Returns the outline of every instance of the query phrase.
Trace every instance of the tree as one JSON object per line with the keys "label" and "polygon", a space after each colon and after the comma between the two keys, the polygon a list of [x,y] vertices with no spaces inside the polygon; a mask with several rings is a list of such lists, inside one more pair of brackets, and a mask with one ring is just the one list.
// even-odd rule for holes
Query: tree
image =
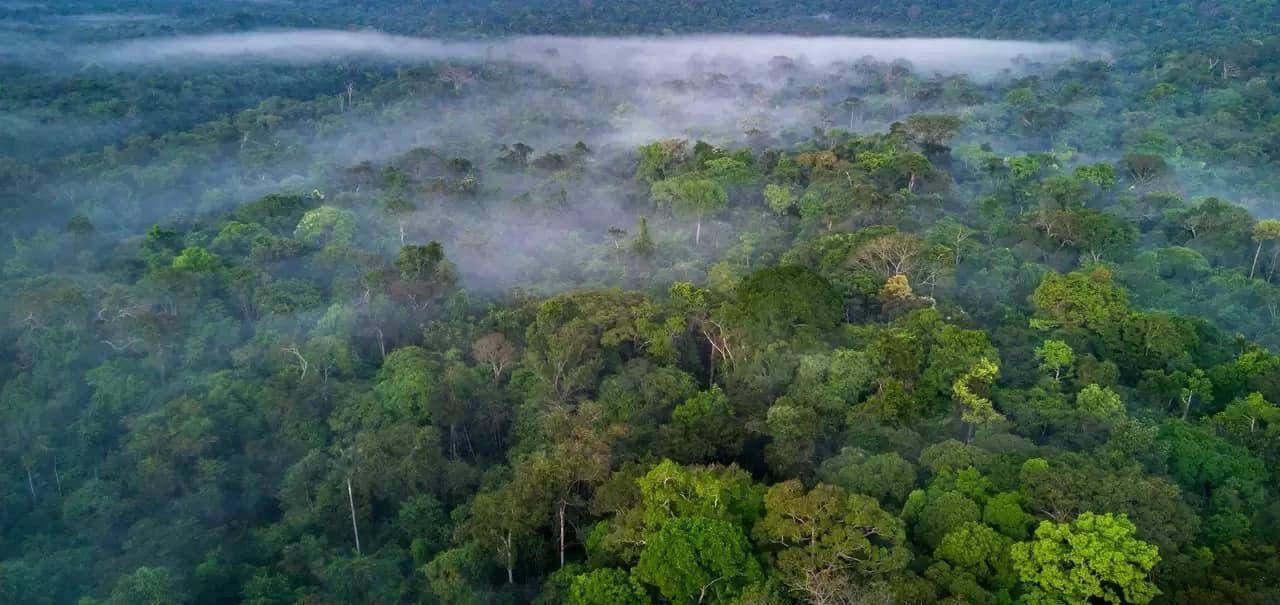
{"label": "tree", "polygon": [[727,193],[721,185],[713,179],[684,176],[655,182],[651,189],[651,196],[658,205],[670,208],[677,215],[692,218],[695,222],[695,246],[700,245],[701,228],[704,217],[726,206],[728,201]]}
{"label": "tree", "polygon": [[501,377],[518,359],[518,354],[514,345],[501,332],[494,332],[481,337],[473,342],[471,349],[472,355],[475,360],[488,365],[493,375],[493,379],[496,383]]}
{"label": "tree", "polygon": [[349,253],[355,237],[357,219],[355,214],[349,210],[335,208],[330,206],[322,206],[306,212],[300,220],[294,232],[294,238],[322,251],[327,256],[336,258]]}
{"label": "tree", "polygon": [[656,529],[675,519],[695,517],[731,521],[740,526],[750,526],[761,515],[760,489],[753,483],[749,474],[735,466],[700,466],[684,467],[669,460],[664,460],[655,466],[636,482],[639,487],[646,528]]}
{"label": "tree", "polygon": [[971,370],[957,378],[952,387],[952,393],[958,409],[960,420],[967,425],[966,441],[971,440],[975,426],[1003,420],[1003,415],[996,411],[991,401],[979,393],[994,382],[999,369],[989,358],[984,357],[979,359]]}
{"label": "tree", "polygon": [[140,567],[133,572],[121,577],[104,605],[180,605],[186,601],[175,579],[166,567]]}
{"label": "tree", "polygon": [[736,454],[740,446],[740,424],[728,399],[718,385],[714,385],[711,390],[702,392],[673,408],[668,443],[670,449],[681,453],[682,458],[693,461],[713,458],[718,454]]}
{"label": "tree", "polygon": [[1098,600],[1116,605],[1127,603],[1145,605],[1161,593],[1149,579],[1150,571],[1161,559],[1157,548],[1133,537],[1136,527],[1125,517],[1109,513],[1101,515],[1086,511],[1071,523],[1041,522],[1032,541],[1015,544],[1010,548],[1013,565],[1027,591],[1023,598],[1032,605],[1067,605]]}
{"label": "tree", "polygon": [[978,579],[997,589],[1012,587],[1016,580],[1010,557],[1010,549],[1014,541],[982,523],[967,522],[945,535],[934,552],[935,558],[946,561],[955,568],[971,573]]}
{"label": "tree", "polygon": [[656,245],[650,233],[647,216],[640,216],[636,234],[629,247],[631,253],[640,258],[647,261],[655,255],[657,250]]}
{"label": "tree", "polygon": [[617,568],[602,568],[574,577],[570,589],[568,605],[650,605],[651,600],[643,587],[631,574]]}
{"label": "tree", "polygon": [[909,277],[923,264],[925,248],[921,239],[915,235],[903,233],[891,233],[872,239],[859,247],[851,259],[852,263],[865,267],[873,271],[882,279],[887,279],[896,275],[905,275]]}
{"label": "tree", "polygon": [[1035,349],[1036,359],[1040,362],[1039,366],[1041,370],[1053,372],[1053,380],[1056,382],[1060,380],[1061,375],[1064,370],[1069,371],[1075,360],[1074,351],[1064,341],[1051,339],[1045,341]]}
{"label": "tree", "polygon": [[900,507],[916,482],[916,469],[898,454],[891,452],[867,456],[864,452],[851,448],[843,448],[839,455],[823,462],[817,474],[823,482],[841,487],[851,492],[873,496],[886,506]]}
{"label": "tree", "polygon": [[640,159],[636,172],[636,178],[646,183],[650,184],[669,177],[673,167],[689,158],[688,140],[680,139],[667,139],[642,146],[639,150]]}
{"label": "tree", "polygon": [[1213,416],[1212,423],[1237,442],[1265,455],[1269,452],[1272,460],[1280,460],[1280,438],[1280,407],[1267,401],[1260,393],[1254,392],[1242,398],[1232,402],[1224,410]]}
{"label": "tree", "polygon": [[904,569],[910,559],[910,551],[905,546],[905,531],[901,521],[882,509],[872,498],[858,494],[848,494],[841,488],[821,484],[807,492],[799,480],[791,480],[772,486],[764,497],[766,513],[753,530],[761,541],[776,550],[777,567],[787,585],[811,603],[835,603],[837,594],[848,591],[861,579],[880,576]]}
{"label": "tree", "polygon": [[784,216],[792,212],[796,205],[796,200],[793,191],[788,187],[771,183],[765,186],[763,193],[766,204],[772,211],[779,215]]}
{"label": "tree", "polygon": [[797,333],[820,334],[834,327],[842,317],[843,306],[837,292],[826,279],[807,267],[795,266],[781,266],[762,269],[744,278],[738,286],[736,293],[743,319],[762,344],[787,338]]}
{"label": "tree", "polygon": [[1097,329],[1104,326],[1125,312],[1127,308],[1127,299],[1123,291],[1112,284],[1110,273],[1100,268],[1089,273],[1075,272],[1064,275],[1051,272],[1046,274],[1030,298],[1039,316],[1065,327],[1086,327]]}
{"label": "tree", "polygon": [[[1252,280],[1257,267],[1259,256],[1264,245],[1269,242],[1273,243],[1280,240],[1280,220],[1274,219],[1263,219],[1255,223],[1252,230],[1252,238],[1257,244],[1251,265],[1249,276]],[[1272,262],[1273,270],[1274,271],[1275,260],[1273,256]],[[1280,253],[1280,247],[1276,247],[1278,253]]]}
{"label": "tree", "polygon": [[429,401],[435,389],[438,364],[427,351],[419,347],[403,347],[390,353],[382,364],[374,391],[379,398],[381,415],[362,419],[369,423],[387,423],[425,418],[429,407]]}
{"label": "tree", "polygon": [[452,85],[455,94],[461,91],[462,88],[475,80],[476,76],[470,71],[464,68],[450,66],[446,66],[440,71],[439,80]]}
{"label": "tree", "polygon": [[513,482],[503,485],[500,489],[476,494],[471,506],[472,518],[460,530],[487,550],[493,561],[504,568],[508,584],[515,584],[515,570],[523,552],[528,549],[530,541],[536,539],[537,515],[542,509],[537,502],[538,495],[529,491],[527,487]]}
{"label": "tree", "polygon": [[1085,386],[1077,395],[1076,402],[1077,409],[1097,417],[1105,419],[1112,419],[1124,416],[1126,409],[1121,397],[1109,388],[1093,384]]}
{"label": "tree", "polygon": [[1196,368],[1189,374],[1185,376],[1185,382],[1180,391],[1179,396],[1182,403],[1182,410],[1181,417],[1184,421],[1188,416],[1195,398],[1208,399],[1212,397],[1213,391],[1213,384],[1203,370]]}
{"label": "tree", "polygon": [[927,547],[936,548],[947,534],[969,522],[978,522],[981,517],[981,507],[966,495],[957,491],[940,491],[937,487],[926,490],[915,490],[909,495],[903,510],[903,518],[913,524],[913,538]]}
{"label": "tree", "polygon": [[432,595],[443,603],[450,605],[478,605],[484,602],[474,587],[482,582],[487,571],[483,556],[478,546],[472,542],[459,547],[444,551],[432,559],[422,570]]}
{"label": "tree", "polygon": [[454,265],[446,259],[442,245],[434,241],[424,245],[410,245],[402,247],[393,265],[399,272],[399,280],[392,284],[392,293],[398,299],[406,301],[416,310],[421,311],[454,293],[457,287],[458,277]]}
{"label": "tree", "polygon": [[701,517],[684,517],[671,520],[646,538],[646,544],[634,569],[637,578],[655,587],[661,595],[675,605],[709,605],[734,603],[745,588],[763,579],[763,573],[741,528],[732,522]]}
{"label": "tree", "polygon": [[1120,162],[1120,167],[1123,173],[1137,186],[1145,186],[1167,175],[1171,170],[1167,163],[1162,157],[1152,154],[1127,154]]}
{"label": "tree", "polygon": [[532,371],[551,399],[564,402],[594,385],[607,360],[618,354],[648,352],[660,356],[671,349],[677,327],[658,315],[659,309],[642,294],[615,290],[580,290],[568,292],[548,299],[536,306],[536,313],[526,332],[524,366]]}
{"label": "tree", "polygon": [[267,572],[256,575],[245,582],[242,593],[242,604],[247,605],[290,605],[295,602],[295,594],[288,581],[284,576],[274,573]]}
{"label": "tree", "polygon": [[917,143],[928,154],[936,154],[946,150],[946,143],[956,135],[964,125],[963,120],[955,116],[944,114],[914,114],[905,120],[906,131],[913,141]]}
{"label": "tree", "polygon": [[1182,420],[1173,419],[1160,428],[1160,441],[1167,449],[1169,474],[1200,502],[1206,505],[1217,504],[1243,509],[1234,512],[1251,512],[1251,508],[1262,500],[1267,475],[1266,464],[1242,447],[1232,443],[1213,433],[1211,427],[1193,425]]}
{"label": "tree", "polygon": [[789,397],[782,397],[769,407],[766,416],[766,425],[772,439],[765,449],[766,459],[779,476],[793,476],[806,472],[810,466],[815,452],[817,438],[819,434],[819,421],[816,410],[808,406],[800,405]]}
{"label": "tree", "polygon": [[982,521],[986,524],[1015,540],[1020,540],[1024,538],[1028,529],[1035,518],[1024,511],[1021,505],[1023,498],[1019,492],[1002,492],[992,496],[983,505]]}

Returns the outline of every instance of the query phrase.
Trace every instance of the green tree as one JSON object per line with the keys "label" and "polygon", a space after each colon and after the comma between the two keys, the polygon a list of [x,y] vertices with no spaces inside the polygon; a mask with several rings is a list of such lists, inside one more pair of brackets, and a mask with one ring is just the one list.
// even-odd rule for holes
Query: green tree
{"label": "green tree", "polygon": [[700,245],[702,222],[706,216],[724,208],[728,201],[727,193],[721,185],[713,179],[684,176],[655,182],[651,189],[651,196],[658,205],[669,208],[677,215],[691,218],[695,223],[695,246]]}
{"label": "green tree", "polygon": [[1094,329],[1104,326],[1122,315],[1127,310],[1127,300],[1124,292],[1112,284],[1110,273],[1100,268],[1089,273],[1075,272],[1065,275],[1046,273],[1040,284],[1030,297],[1039,317],[1065,327],[1088,327]]}
{"label": "green tree", "polygon": [[971,573],[980,580],[997,589],[1011,588],[1016,580],[1010,556],[1010,549],[1014,541],[982,523],[968,522],[947,533],[934,551],[935,558],[946,561],[955,568]]}
{"label": "green tree", "polygon": [[766,204],[776,214],[784,216],[792,212],[796,205],[796,200],[793,192],[789,187],[773,184],[769,184],[764,187],[763,194]]}
{"label": "green tree", "polygon": [[1126,409],[1124,403],[1118,394],[1106,387],[1101,387],[1095,384],[1086,385],[1077,395],[1076,402],[1077,409],[1097,417],[1105,419],[1112,419],[1124,416]]}
{"label": "green tree", "polygon": [[959,419],[967,425],[966,441],[971,440],[975,427],[1003,420],[1004,416],[995,410],[993,403],[981,393],[993,383],[999,371],[995,363],[984,357],[979,359],[972,369],[959,377],[953,384],[952,393],[957,406]]}
{"label": "green tree", "polygon": [[[1252,238],[1257,244],[1251,265],[1249,276],[1252,279],[1257,268],[1258,260],[1264,244],[1271,243],[1276,250],[1277,254],[1280,254],[1280,246],[1274,246],[1275,242],[1280,242],[1280,220],[1274,219],[1263,219],[1255,223],[1252,230]],[[1274,254],[1271,262],[1273,274],[1276,261]]]}
{"label": "green tree", "polygon": [[946,150],[946,145],[949,140],[955,137],[964,124],[962,119],[955,116],[943,114],[915,114],[906,119],[904,125],[909,136],[916,143],[928,154],[936,154]]}
{"label": "green tree", "polygon": [[658,528],[675,519],[695,517],[733,521],[737,525],[749,527],[761,514],[760,488],[753,483],[749,474],[735,466],[700,466],[684,467],[667,459],[656,465],[637,481],[640,491],[646,527]]}
{"label": "green tree", "polygon": [[1070,523],[1042,522],[1037,529],[1033,540],[1012,545],[1011,552],[1013,566],[1026,590],[1024,600],[1033,605],[1067,605],[1097,601],[1119,605],[1127,603],[1145,605],[1161,593],[1149,579],[1150,571],[1161,560],[1157,548],[1133,537],[1136,527],[1123,516],[1085,512]]}
{"label": "green tree", "polygon": [[753,530],[761,542],[776,550],[776,565],[786,583],[809,602],[824,603],[846,593],[862,579],[882,576],[904,569],[911,557],[902,522],[879,506],[873,498],[858,494],[848,494],[841,488],[821,484],[807,492],[799,480],[792,480],[772,486],[764,497],[766,513]]}
{"label": "green tree", "polygon": [[647,593],[634,576],[623,570],[612,568],[604,568],[574,577],[570,589],[568,605],[650,605],[651,601]]}
{"label": "green tree", "polygon": [[1039,366],[1041,370],[1053,373],[1053,378],[1055,382],[1059,381],[1064,370],[1069,372],[1075,360],[1074,350],[1065,341],[1049,339],[1035,349],[1036,359],[1040,362]]}
{"label": "green tree", "polygon": [[141,567],[121,577],[104,605],[182,605],[186,600],[175,579],[167,568],[159,567]]}
{"label": "green tree", "polygon": [[743,320],[762,343],[782,340],[798,333],[821,334],[833,328],[842,318],[842,305],[839,295],[829,282],[811,269],[798,266],[781,266],[762,269],[744,278],[737,288],[738,306],[743,315]]}
{"label": "green tree", "polygon": [[378,414],[360,420],[367,425],[383,425],[388,423],[427,419],[429,403],[435,391],[439,368],[431,354],[417,346],[398,348],[389,354],[380,369],[374,391],[379,403]]}
{"label": "green tree", "polygon": [[964,494],[957,491],[940,491],[936,489],[913,491],[908,497],[903,510],[903,518],[913,524],[913,538],[928,547],[935,548],[947,534],[968,522],[978,522],[981,517],[981,509],[979,505]]}
{"label": "green tree", "polygon": [[916,471],[912,464],[895,452],[870,455],[853,448],[844,448],[838,455],[823,462],[818,472],[819,478],[824,482],[841,487],[851,492],[873,496],[886,506],[901,506],[916,482]]}
{"label": "green tree", "polygon": [[662,596],[675,605],[709,605],[735,603],[746,587],[763,580],[763,572],[742,529],[732,522],[701,517],[683,517],[672,520],[647,537],[646,544],[634,569],[637,579],[656,587]]}
{"label": "green tree", "polygon": [[719,454],[735,454],[741,445],[740,424],[730,403],[722,390],[717,385],[708,391],[704,391],[676,406],[672,411],[672,419],[669,425],[669,438],[664,439],[672,450],[679,453],[683,459],[694,461],[714,458]]}

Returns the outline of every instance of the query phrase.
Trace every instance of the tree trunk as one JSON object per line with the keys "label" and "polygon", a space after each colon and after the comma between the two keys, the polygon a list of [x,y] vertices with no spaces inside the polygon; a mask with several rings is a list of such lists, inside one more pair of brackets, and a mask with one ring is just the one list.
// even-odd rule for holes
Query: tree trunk
{"label": "tree trunk", "polygon": [[695,232],[695,247],[700,246],[701,222],[700,218],[696,223]]}
{"label": "tree trunk", "polygon": [[1183,409],[1181,419],[1185,421],[1189,414],[1189,410],[1191,406],[1193,395],[1187,397],[1183,402]]}
{"label": "tree trunk", "polygon": [[508,581],[509,584],[514,584],[514,574],[513,570],[514,566],[514,550],[513,545],[512,532],[508,529],[506,536],[506,569]]}
{"label": "tree trunk", "polygon": [[1253,258],[1249,278],[1252,279],[1255,273],[1258,260],[1261,250],[1262,246],[1262,242],[1260,240],[1254,254]]}
{"label": "tree trunk", "polygon": [[33,506],[37,504],[37,498],[32,475],[31,470],[28,466],[24,465],[24,469],[26,473],[27,482],[30,495]]}
{"label": "tree trunk", "polygon": [[565,516],[566,502],[561,498],[558,510],[559,534],[559,567],[563,568],[565,564],[566,540]]}
{"label": "tree trunk", "polygon": [[709,352],[708,386],[707,387],[709,390],[714,384],[715,361],[716,352],[713,347]]}
{"label": "tree trunk", "polygon": [[349,498],[349,502],[356,550],[358,556],[362,554],[361,551],[360,541],[354,504],[353,492],[350,478],[348,475],[347,480],[347,486]]}

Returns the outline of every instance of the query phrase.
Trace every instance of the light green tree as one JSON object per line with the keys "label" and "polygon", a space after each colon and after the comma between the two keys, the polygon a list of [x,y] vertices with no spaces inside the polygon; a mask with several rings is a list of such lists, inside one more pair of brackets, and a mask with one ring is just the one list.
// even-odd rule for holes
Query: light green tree
{"label": "light green tree", "polygon": [[1003,415],[996,411],[991,400],[980,393],[991,385],[998,374],[998,366],[988,358],[984,357],[979,359],[973,368],[955,380],[952,387],[952,394],[957,407],[961,421],[967,425],[966,441],[971,440],[976,425],[993,423],[1004,419]]}
{"label": "light green tree", "polygon": [[662,180],[654,183],[651,189],[651,196],[658,205],[670,208],[677,215],[695,220],[695,246],[700,245],[702,222],[706,216],[726,206],[728,201],[727,191],[714,179],[687,177]]}
{"label": "light green tree", "polygon": [[1033,540],[1016,544],[1010,548],[1013,565],[1026,592],[1022,598],[1030,605],[1071,605],[1093,602],[1102,602],[1118,605],[1129,603],[1145,605],[1161,593],[1149,579],[1150,570],[1161,560],[1157,548],[1133,537],[1137,528],[1124,516],[1086,512],[1070,523],[1041,522]]}
{"label": "light green tree", "polygon": [[785,215],[791,212],[796,206],[796,199],[792,190],[787,187],[774,184],[767,184],[762,192],[766,203],[773,212],[779,215]]}
{"label": "light green tree", "polygon": [[1094,384],[1086,385],[1077,395],[1076,402],[1079,410],[1101,418],[1115,418],[1124,415],[1125,406],[1119,395],[1110,389]]}
{"label": "light green tree", "polygon": [[1053,378],[1055,382],[1059,381],[1063,371],[1070,369],[1075,360],[1075,354],[1071,347],[1063,341],[1050,339],[1035,349],[1035,356],[1039,364],[1039,368],[1044,371],[1053,373]]}
{"label": "light green tree", "polygon": [[573,579],[570,589],[568,605],[650,605],[651,599],[636,579],[625,571],[614,568],[603,568],[579,575]]}

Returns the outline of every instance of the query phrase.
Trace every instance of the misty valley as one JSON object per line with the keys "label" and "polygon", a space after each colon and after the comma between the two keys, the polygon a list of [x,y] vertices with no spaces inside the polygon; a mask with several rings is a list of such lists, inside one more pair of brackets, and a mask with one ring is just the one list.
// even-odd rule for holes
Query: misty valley
{"label": "misty valley", "polygon": [[1269,604],[1280,597],[1280,3],[1051,0],[944,2],[525,0],[210,1],[0,1],[0,604],[49,605],[882,605]]}

